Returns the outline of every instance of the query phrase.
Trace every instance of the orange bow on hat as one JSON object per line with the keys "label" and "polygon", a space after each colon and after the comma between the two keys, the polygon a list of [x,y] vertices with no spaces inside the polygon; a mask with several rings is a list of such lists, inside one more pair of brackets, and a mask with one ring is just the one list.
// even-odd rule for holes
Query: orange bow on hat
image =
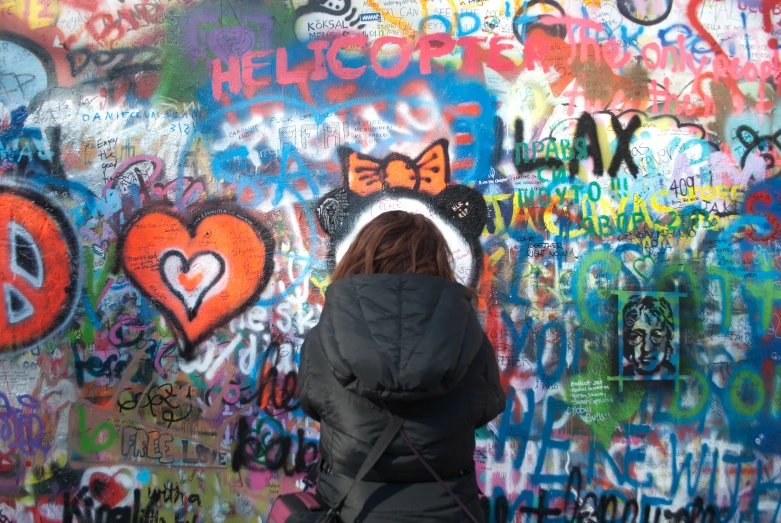
{"label": "orange bow on hat", "polygon": [[402,187],[435,195],[445,189],[450,180],[450,168],[448,156],[448,140],[440,139],[429,146],[414,160],[399,153],[393,153],[380,160],[345,147],[338,149],[346,185],[355,193],[364,196],[393,187]]}

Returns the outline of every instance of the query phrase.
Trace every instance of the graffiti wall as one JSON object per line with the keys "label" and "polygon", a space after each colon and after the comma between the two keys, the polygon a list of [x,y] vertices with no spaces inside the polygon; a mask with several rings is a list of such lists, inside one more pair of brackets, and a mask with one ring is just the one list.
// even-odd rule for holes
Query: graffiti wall
{"label": "graffiti wall", "polygon": [[495,522],[781,522],[781,115],[781,2],[762,0],[0,0],[0,522],[263,522],[274,496],[301,488],[305,471],[318,457],[318,425],[300,411],[297,368],[304,336],[318,322],[331,272],[360,227],[377,214],[396,208],[426,214],[441,228],[450,246],[458,279],[478,292],[475,304],[496,352],[508,398],[504,414],[476,434],[478,477]]}

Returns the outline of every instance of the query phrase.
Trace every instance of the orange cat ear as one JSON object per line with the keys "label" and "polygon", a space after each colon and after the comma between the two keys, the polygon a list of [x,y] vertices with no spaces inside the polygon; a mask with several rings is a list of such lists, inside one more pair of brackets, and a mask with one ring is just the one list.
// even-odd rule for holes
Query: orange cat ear
{"label": "orange cat ear", "polygon": [[420,171],[420,180],[419,191],[430,194],[437,194],[446,188],[450,180],[450,169],[448,153],[448,141],[444,139],[440,139],[434,143],[421,153],[415,161]]}

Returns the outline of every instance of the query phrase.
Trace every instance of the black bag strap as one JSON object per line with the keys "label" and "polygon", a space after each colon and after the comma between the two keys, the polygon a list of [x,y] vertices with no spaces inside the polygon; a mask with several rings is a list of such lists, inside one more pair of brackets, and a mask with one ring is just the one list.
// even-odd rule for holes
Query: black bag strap
{"label": "black bag strap", "polygon": [[[416,458],[443,488],[446,492],[455,502],[470,520],[474,523],[478,523],[477,519],[458,497],[447,485],[439,475],[420,453],[411,441],[403,429],[399,428],[401,437],[409,449],[412,451]],[[390,420],[394,420],[399,419],[381,402],[381,406]]]}
{"label": "black bag strap", "polygon": [[308,467],[307,475],[303,478],[303,483],[305,487],[303,490],[305,492],[311,489],[316,486],[318,476],[321,463],[321,459],[320,457]]}
{"label": "black bag strap", "polygon": [[328,515],[333,516],[338,515],[346,500],[356,483],[362,480],[374,466],[392,441],[401,428],[405,420],[393,416],[367,455],[359,470],[346,493],[342,497],[335,506],[330,509]]}

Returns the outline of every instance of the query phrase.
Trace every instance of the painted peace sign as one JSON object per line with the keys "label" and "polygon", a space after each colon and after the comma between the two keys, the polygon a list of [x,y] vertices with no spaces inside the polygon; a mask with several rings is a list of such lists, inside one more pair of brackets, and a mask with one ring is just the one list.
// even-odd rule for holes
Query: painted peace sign
{"label": "painted peace sign", "polygon": [[34,345],[52,334],[71,316],[79,295],[79,260],[76,236],[63,211],[39,193],[27,187],[23,188],[12,185],[0,185],[0,294],[0,355],[15,351]]}

